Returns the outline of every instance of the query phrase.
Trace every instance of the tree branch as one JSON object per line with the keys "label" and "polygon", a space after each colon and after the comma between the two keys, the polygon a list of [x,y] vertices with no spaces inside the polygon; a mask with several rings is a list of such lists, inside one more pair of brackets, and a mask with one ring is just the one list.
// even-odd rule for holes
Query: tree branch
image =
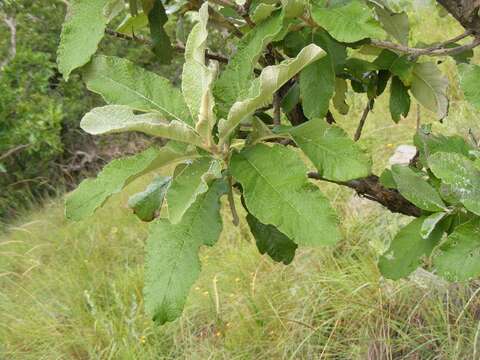
{"label": "tree branch", "polygon": [[1,62],[0,63],[0,70],[4,68],[16,55],[16,23],[15,18],[11,17],[1,17],[4,23],[6,24],[10,31],[10,47],[8,51],[8,54],[5,59]]}
{"label": "tree branch", "polygon": [[[132,36],[109,29],[106,29],[105,32],[108,35],[121,39],[130,41],[134,41],[140,43],[148,45],[152,45],[151,41],[140,36]],[[207,50],[205,54],[205,57],[212,60],[216,60],[223,63],[228,63],[228,58],[218,54],[212,53]],[[181,44],[173,45],[174,49],[179,52],[183,53],[185,51],[185,47]]]}
{"label": "tree branch", "polygon": [[308,177],[312,179],[326,181],[337,184],[337,185],[346,186],[356,191],[358,195],[379,203],[394,213],[399,213],[410,216],[417,217],[421,216],[421,210],[403,197],[397,190],[385,188],[380,184],[379,177],[375,175],[371,175],[365,178],[343,182],[332,181],[323,178],[316,172],[308,172]]}
{"label": "tree branch", "polygon": [[2,154],[0,154],[0,161],[4,160],[9,157],[18,152],[30,146],[30,144],[23,144],[19,145],[10,149],[4,153]]}
{"label": "tree branch", "polygon": [[369,113],[373,107],[374,105],[374,99],[370,99],[372,100],[369,100],[364,110],[358,126],[354,136],[354,141],[358,141],[360,139],[362,132],[364,126]]}
{"label": "tree branch", "polygon": [[[448,48],[435,46],[427,48],[413,48],[403,45],[387,41],[372,39],[370,43],[374,47],[396,51],[411,55],[414,57],[418,57],[422,55],[433,56],[442,56],[455,55],[474,48],[480,45],[480,37],[476,37],[471,43],[451,48]],[[444,42],[444,46],[450,43],[449,41]]]}
{"label": "tree branch", "polygon": [[465,29],[473,32],[474,34],[479,35],[480,33],[480,19],[478,15],[478,10],[480,7],[480,0],[436,0],[436,2],[445,8]]}

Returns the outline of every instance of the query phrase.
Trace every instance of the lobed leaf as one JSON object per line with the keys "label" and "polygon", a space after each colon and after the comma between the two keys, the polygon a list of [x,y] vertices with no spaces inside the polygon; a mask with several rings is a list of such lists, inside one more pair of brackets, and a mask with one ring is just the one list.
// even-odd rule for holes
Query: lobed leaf
{"label": "lobed leaf", "polygon": [[329,125],[323,120],[318,119],[309,121],[289,131],[295,142],[310,159],[322,177],[329,180],[338,181],[345,181],[365,177],[371,174],[371,161],[362,149],[351,139],[347,135],[344,130],[336,126]]}
{"label": "lobed leaf", "polygon": [[421,217],[415,219],[399,231],[392,241],[388,250],[380,257],[378,265],[383,276],[393,280],[397,280],[407,276],[417,268],[421,263],[423,256],[430,256],[431,252],[440,241],[442,237],[444,229],[441,227],[436,227],[426,239],[422,238],[421,233],[421,229],[426,217]]}
{"label": "lobed leaf", "polygon": [[83,130],[90,134],[95,135],[133,131],[138,131],[153,136],[166,138],[199,146],[203,144],[202,140],[193,128],[183,122],[173,120],[169,122],[162,119],[162,115],[157,113],[148,113],[135,115],[133,109],[127,106],[119,105],[107,105],[107,106],[95,108],[85,115],[82,119],[80,125]]}
{"label": "lobed leaf", "polygon": [[161,0],[143,0],[143,13],[147,16],[151,37],[153,44],[152,50],[158,58],[160,63],[167,64],[171,62],[173,55],[173,49],[169,37],[164,28],[164,27],[168,20],[164,6]]}
{"label": "lobed leaf", "polygon": [[203,157],[187,164],[175,175],[172,181],[166,197],[167,201],[169,217],[170,221],[175,224],[179,222],[184,214],[194,203],[198,196],[206,192],[210,183],[221,176],[221,165],[219,161],[213,160],[209,157]]}
{"label": "lobed leaf", "polygon": [[264,48],[278,35],[282,32],[283,24],[283,14],[280,12],[276,12],[265,21],[257,25],[244,36],[240,41],[237,47],[237,51],[226,66],[215,83],[213,92],[218,103],[218,108],[220,116],[226,116],[230,108],[235,102],[239,95],[244,94],[248,89],[253,78],[253,73],[254,67]]}
{"label": "lobed leaf", "polygon": [[437,152],[428,158],[428,163],[432,172],[437,178],[441,179],[443,183],[449,185],[451,189],[467,209],[480,216],[480,170],[474,164],[474,163],[464,156],[456,153]]}
{"label": "lobed leaf", "polygon": [[407,166],[397,165],[392,165],[392,174],[398,190],[404,197],[415,205],[424,210],[435,212],[445,210],[446,207],[437,191],[419,174],[415,172]]}
{"label": "lobed leaf", "polygon": [[385,32],[375,18],[373,11],[364,3],[358,0],[352,0],[348,2],[338,2],[331,4],[326,0],[322,0],[312,5],[312,16],[317,24],[329,32],[332,37],[341,42],[352,43],[368,38],[385,38]]}
{"label": "lobed leaf", "polygon": [[215,65],[211,67],[205,66],[205,60],[206,42],[208,34],[207,28],[208,16],[208,2],[205,2],[199,10],[199,21],[193,28],[187,40],[185,51],[185,62],[183,67],[182,80],[182,92],[193,119],[196,124],[196,129],[199,133],[209,144],[213,142],[211,139],[211,133],[216,122],[216,118],[213,110],[215,103],[212,92],[213,82],[217,73]]}
{"label": "lobed leaf", "polygon": [[128,205],[139,219],[146,222],[152,221],[156,216],[157,212],[161,209],[166,193],[171,181],[171,177],[157,176],[148,186],[143,192],[140,192],[130,197],[128,201]]}
{"label": "lobed leaf", "polygon": [[412,94],[417,100],[422,105],[428,109],[436,113],[441,120],[447,116],[449,103],[447,95],[448,79],[444,77],[438,68],[435,63],[427,62],[425,63],[416,63],[413,69],[413,76],[410,90]]}
{"label": "lobed leaf", "polygon": [[316,44],[326,51],[327,55],[311,64],[301,71],[299,80],[302,100],[303,110],[306,116],[311,120],[315,118],[324,118],[329,108],[330,100],[333,96],[335,91],[335,77],[336,69],[342,69],[347,56],[345,47],[334,40],[324,31],[320,31],[315,34],[313,39]]}
{"label": "lobed leaf", "polygon": [[462,137],[454,135],[455,136],[434,135],[428,130],[420,128],[414,137],[414,142],[419,151],[422,164],[426,167],[428,167],[428,157],[438,152],[457,153],[469,157],[471,151],[475,149],[465,141]]}
{"label": "lobed leaf", "polygon": [[252,21],[258,25],[260,23],[265,20],[269,18],[274,11],[278,9],[276,4],[264,3],[260,3],[255,8],[251,13],[251,17]]}
{"label": "lobed leaf", "polygon": [[299,245],[333,245],[340,239],[340,234],[337,228],[338,221],[334,211],[319,189],[308,181],[306,176],[307,170],[301,159],[292,149],[277,145],[270,147],[263,144],[258,144],[232,156],[230,168],[232,174],[242,186],[246,206],[249,212],[264,224],[274,226],[280,231]]}
{"label": "lobed leaf", "polygon": [[85,180],[71,193],[66,197],[65,210],[67,218],[76,221],[81,220],[93,214],[97,208],[101,207],[110,196],[121,191],[127,185],[139,177],[155,169],[196,156],[191,152],[183,153],[175,150],[168,146],[159,149],[154,147],[149,148],[141,153],[125,158],[114,160],[104,167],[95,179],[89,179]]}
{"label": "lobed leaf", "polygon": [[219,136],[224,141],[228,136],[242,120],[254,113],[254,111],[270,102],[274,93],[290,79],[308,65],[325,55],[325,52],[319,47],[313,44],[307,46],[293,59],[285,61],[278,65],[264,68],[259,78],[254,80],[247,96],[242,100],[237,101],[230,110],[227,119],[219,121]]}
{"label": "lobed leaf", "polygon": [[263,254],[267,253],[275,262],[282,262],[286,265],[290,264],[293,260],[297,246],[292,240],[282,233],[275,227],[271,225],[266,225],[261,222],[251,214],[247,214],[246,220],[255,239],[257,247],[260,253]]}
{"label": "lobed leaf", "polygon": [[396,13],[392,11],[386,7],[379,6],[375,6],[375,11],[377,15],[379,21],[382,25],[383,29],[391,36],[399,42],[404,45],[408,45],[409,35],[409,20],[408,16],[406,12],[402,12]]}
{"label": "lobed leaf", "polygon": [[394,76],[392,79],[390,89],[390,98],[389,107],[391,116],[394,122],[398,123],[402,117],[406,117],[409,112],[411,103],[410,96],[407,89],[402,82],[398,77]]}
{"label": "lobed leaf", "polygon": [[88,63],[93,55],[96,51],[99,43],[103,37],[108,20],[108,14],[105,14],[104,10],[109,4],[110,0],[72,0],[69,5],[66,18],[61,30],[60,43],[57,52],[57,57],[58,69],[67,82],[72,71]]}
{"label": "lobed leaf", "polygon": [[139,13],[135,16],[127,15],[126,17],[122,22],[117,28],[116,31],[122,33],[132,36],[138,33],[142,30],[148,26],[148,17],[143,13]]}
{"label": "lobed leaf", "polygon": [[349,110],[349,106],[346,102],[346,93],[348,89],[348,85],[345,79],[340,78],[336,78],[335,83],[335,92],[334,96],[332,100],[334,107],[338,110],[340,114],[345,115],[347,114]]}
{"label": "lobed leaf", "polygon": [[450,281],[466,281],[480,276],[480,225],[477,218],[476,220],[468,222],[455,228],[454,232],[448,236],[447,240],[441,245],[439,254],[433,258],[433,264],[438,273]]}
{"label": "lobed leaf", "polygon": [[168,80],[156,74],[146,70],[125,59],[115,57],[103,56],[96,56],[86,70],[84,76],[85,81],[88,89],[101,95],[108,104],[125,105],[140,111],[150,112],[155,111],[160,113],[168,119],[182,121],[190,125],[193,125],[188,108],[179,89],[175,88]]}
{"label": "lobed leaf", "polygon": [[144,297],[146,311],[159,324],[174,320],[181,315],[188,294],[191,287],[198,278],[201,268],[198,252],[201,245],[214,245],[220,235],[222,228],[222,220],[220,212],[220,197],[225,193],[226,185],[221,181],[215,181],[207,191],[200,196],[185,214],[180,223],[172,224],[166,219],[158,219],[151,223],[146,248]]}
{"label": "lobed leaf", "polygon": [[428,239],[428,238],[439,224],[448,214],[447,212],[437,212],[439,213],[434,213],[425,218],[421,228],[420,233],[423,239]]}
{"label": "lobed leaf", "polygon": [[373,64],[380,70],[387,70],[400,79],[404,85],[409,86],[413,79],[413,74],[415,63],[411,62],[406,55],[401,56],[392,51],[388,50],[382,50],[378,57],[374,60]]}
{"label": "lobed leaf", "polygon": [[480,82],[480,66],[476,65],[463,64],[459,64],[457,68],[459,73],[460,81],[460,86],[464,94],[466,100],[472,104],[478,109],[480,109],[480,90],[478,85]]}

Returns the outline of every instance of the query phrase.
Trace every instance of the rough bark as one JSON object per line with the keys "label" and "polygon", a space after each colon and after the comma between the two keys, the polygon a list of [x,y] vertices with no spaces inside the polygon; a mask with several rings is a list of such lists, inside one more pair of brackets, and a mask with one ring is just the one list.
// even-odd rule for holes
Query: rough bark
{"label": "rough bark", "polygon": [[478,11],[480,7],[480,0],[437,0],[437,2],[445,8],[466,30],[472,30],[476,35],[480,34],[480,19],[478,15]]}
{"label": "rough bark", "polygon": [[[339,185],[346,186],[355,190],[357,194],[368,199],[379,203],[394,213],[399,213],[410,216],[417,217],[421,216],[421,210],[403,197],[397,190],[385,188],[380,184],[379,177],[375,175],[371,175],[365,178],[343,182],[333,182]],[[324,180],[317,172],[312,172],[308,174],[309,179]]]}

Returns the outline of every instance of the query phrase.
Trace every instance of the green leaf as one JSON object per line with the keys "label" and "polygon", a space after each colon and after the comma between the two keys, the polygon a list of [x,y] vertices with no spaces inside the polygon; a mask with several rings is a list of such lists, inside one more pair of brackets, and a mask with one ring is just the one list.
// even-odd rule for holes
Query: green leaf
{"label": "green leaf", "polygon": [[290,79],[308,65],[325,55],[325,52],[319,47],[311,43],[299,53],[296,58],[285,61],[278,65],[265,67],[259,77],[253,82],[248,94],[244,99],[238,101],[233,105],[228,114],[227,120],[222,119],[219,123],[219,136],[224,142],[228,136],[242,120],[254,113],[255,110],[271,102],[274,93]]}
{"label": "green leaf", "polygon": [[58,69],[67,82],[71,72],[75,69],[81,67],[89,62],[91,57],[96,51],[99,43],[103,37],[108,20],[104,13],[104,9],[110,0],[71,0],[66,18],[62,28],[60,39],[60,43],[57,52],[57,57]]}
{"label": "green leaf", "polygon": [[286,265],[290,264],[293,260],[297,246],[292,240],[282,233],[275,227],[271,225],[266,225],[261,222],[251,214],[247,214],[246,219],[249,225],[251,231],[256,241],[257,248],[261,254],[267,253],[275,262],[282,262]]}
{"label": "green leaf", "polygon": [[326,51],[327,55],[306,67],[300,74],[300,87],[304,114],[311,120],[315,118],[323,118],[328,112],[330,101],[335,92],[335,70],[342,71],[347,56],[345,46],[337,42],[324,31],[320,31],[315,34],[313,39],[315,44],[319,45],[322,49]]}
{"label": "green leaf", "polygon": [[130,197],[128,201],[128,205],[139,219],[146,222],[152,221],[156,217],[157,213],[162,206],[164,198],[171,181],[171,177],[156,176],[152,182],[143,192],[140,192]]}
{"label": "green leaf", "polygon": [[260,23],[264,20],[269,18],[274,11],[277,10],[277,4],[261,3],[257,6],[256,6],[251,16],[252,21],[258,25]]}
{"label": "green leaf", "polygon": [[[459,53],[455,53],[451,55],[450,55],[455,61],[457,65],[462,64],[469,64],[471,60],[474,56],[474,52],[473,49],[469,49]],[[447,48],[454,48],[462,45],[458,43],[451,43],[444,46]]]}
{"label": "green leaf", "polygon": [[256,26],[243,37],[238,44],[236,53],[229,61],[224,70],[220,75],[214,86],[214,94],[217,101],[220,116],[226,116],[230,108],[239,96],[247,91],[253,78],[253,73],[254,67],[263,50],[276,36],[282,32],[283,22],[283,16],[280,12],[276,12],[266,20]]}
{"label": "green leaf", "polygon": [[116,31],[125,34],[132,36],[139,33],[142,30],[148,26],[148,17],[144,13],[140,13],[134,16],[128,15],[117,28]]}
{"label": "green leaf", "polygon": [[338,181],[345,181],[365,177],[371,174],[371,160],[353,140],[348,137],[344,130],[336,126],[329,125],[323,120],[318,119],[309,121],[292,129],[290,132],[295,142],[313,163],[322,177],[329,180]]}
{"label": "green leaf", "polygon": [[438,152],[458,153],[469,157],[470,151],[474,149],[461,137],[456,135],[452,136],[434,135],[429,130],[420,128],[414,137],[414,142],[420,153],[420,160],[425,167],[428,167],[428,157]]}
{"label": "green leaf", "polygon": [[83,130],[90,134],[95,135],[133,131],[138,131],[153,136],[166,138],[196,145],[202,147],[202,140],[192,127],[183,122],[173,120],[169,122],[162,119],[163,115],[156,113],[148,113],[135,115],[133,109],[127,106],[119,105],[107,105],[107,106],[95,108],[85,115],[82,119],[80,125]]}
{"label": "green leaf", "polygon": [[220,181],[213,183],[209,190],[198,198],[185,215],[180,223],[172,224],[166,219],[158,219],[151,223],[146,248],[145,273],[145,283],[144,292],[146,312],[159,324],[174,320],[180,316],[190,289],[199,276],[201,268],[198,252],[201,245],[214,245],[220,235],[222,227],[222,221],[220,213],[220,197],[224,194],[225,184]]}
{"label": "green leaf", "polygon": [[137,0],[128,0],[129,7],[130,13],[132,16],[136,16],[138,13],[138,4]]}
{"label": "green leaf", "polygon": [[480,66],[476,65],[463,64],[459,64],[458,69],[460,80],[460,85],[463,92],[466,100],[472,104],[478,109],[480,109],[480,90],[479,86],[480,82]]}
{"label": "green leaf", "polygon": [[448,86],[448,79],[442,75],[435,63],[428,62],[426,63],[416,63],[413,69],[413,77],[410,90],[412,94],[417,100],[422,105],[428,109],[436,113],[441,120],[447,116],[448,108],[448,98],[446,93]]}
{"label": "green leaf", "polygon": [[103,11],[104,16],[107,18],[107,23],[111,21],[125,9],[125,1],[123,0],[108,0],[107,4],[104,6]]}
{"label": "green leaf", "polygon": [[285,96],[284,95],[280,105],[281,105],[281,109],[286,113],[288,113],[294,109],[300,101],[300,87],[298,83],[299,82],[295,82],[289,89]]}
{"label": "green leaf", "polygon": [[341,42],[352,43],[367,38],[385,38],[385,32],[375,18],[372,10],[362,2],[358,0],[353,0],[346,3],[341,1],[339,4],[326,5],[327,0],[324,0],[312,5],[312,17],[316,23],[329,32],[332,37]]}
{"label": "green leaf", "polygon": [[327,56],[316,61],[305,68],[300,74],[300,89],[302,100],[304,114],[311,120],[315,118],[324,118],[329,108],[330,100],[334,93],[335,89],[335,72],[330,58]]}
{"label": "green leaf", "polygon": [[252,130],[249,135],[246,142],[246,146],[251,146],[256,144],[261,141],[266,139],[278,137],[278,134],[276,134],[262,121],[254,117],[252,120]]}
{"label": "green leaf", "polygon": [[66,199],[66,218],[77,221],[87,217],[93,214],[97,208],[101,207],[110,196],[121,191],[127,185],[139,177],[153,170],[176,162],[197,156],[193,152],[183,153],[173,150],[170,146],[166,146],[160,149],[152,147],[136,155],[112,161],[101,171],[95,179],[88,179],[83,181],[76,190],[69,194]]}
{"label": "green leaf", "polygon": [[208,18],[208,4],[206,1],[199,10],[199,21],[193,28],[188,38],[185,50],[185,63],[183,67],[182,80],[182,90],[185,101],[196,124],[196,129],[209,145],[213,142],[211,135],[216,119],[213,110],[215,103],[212,92],[213,82],[216,76],[216,66],[208,67],[205,64],[205,60],[206,42],[208,34],[207,28]]}
{"label": "green leaf", "polygon": [[433,258],[433,264],[439,274],[450,281],[464,281],[476,278],[480,275],[480,225],[477,218],[476,220],[468,222],[455,228],[455,230],[441,246],[439,254]]}
{"label": "green leaf", "polygon": [[413,79],[413,74],[415,63],[411,62],[408,58],[408,56],[401,56],[389,50],[383,50],[379,55],[373,62],[375,66],[379,69],[383,70],[387,70],[401,79],[406,86],[410,85]]}
{"label": "green leaf", "polygon": [[382,26],[388,34],[398,41],[404,45],[408,45],[409,33],[409,19],[407,13],[403,12],[397,13],[393,12],[385,7],[375,6],[375,11]]}
{"label": "green leaf", "polygon": [[319,189],[308,181],[306,175],[307,169],[300,158],[294,150],[279,145],[269,146],[262,144],[258,144],[232,156],[230,167],[232,175],[241,183],[246,206],[249,212],[264,224],[275,226],[280,231],[299,245],[333,245],[341,238],[337,227],[338,220],[328,201],[322,194]]}
{"label": "green leaf", "polygon": [[206,192],[210,183],[221,176],[221,165],[219,161],[213,160],[209,157],[203,157],[192,162],[182,167],[174,177],[168,190],[166,198],[168,207],[168,212],[170,221],[175,224],[181,221],[182,217],[186,212],[195,202],[198,196]]}
{"label": "green leaf", "polygon": [[384,169],[384,170],[379,178],[379,181],[382,186],[389,189],[397,189],[397,185],[393,177],[392,171],[389,169]]}
{"label": "green leaf", "polygon": [[147,15],[151,38],[153,43],[152,49],[154,53],[158,58],[160,63],[164,64],[168,64],[171,62],[173,55],[173,49],[169,37],[164,28],[164,27],[168,20],[163,4],[161,0],[143,0],[143,6],[144,14]]}
{"label": "green leaf", "polygon": [[421,228],[420,233],[423,239],[428,239],[428,238],[443,219],[447,216],[448,216],[448,213],[444,212],[437,212],[439,213],[434,213],[425,218]]}
{"label": "green leaf", "polygon": [[306,0],[281,0],[282,5],[285,18],[297,18],[304,14],[306,4]]}
{"label": "green leaf", "polygon": [[460,154],[442,152],[438,152],[428,158],[428,163],[432,172],[437,178],[441,179],[443,183],[450,185],[451,189],[464,205],[466,208],[477,215],[480,215],[480,170],[476,167],[472,161]]}
{"label": "green leaf", "polygon": [[423,239],[420,232],[425,219],[425,216],[415,219],[399,231],[392,241],[388,250],[380,257],[378,266],[383,276],[393,280],[397,280],[406,277],[420,265],[424,256],[430,256],[432,251],[441,239],[444,229],[441,227],[436,227],[427,239]]}
{"label": "green leaf", "polygon": [[96,56],[87,68],[84,77],[88,89],[101,95],[108,104],[123,105],[129,106],[134,109],[147,112],[156,111],[161,113],[169,119],[174,119],[192,125],[192,120],[180,90],[176,88],[166,79],[159,76],[140,67],[127,60],[115,57],[101,56]]}
{"label": "green leaf", "polygon": [[334,107],[338,110],[340,114],[345,115],[347,114],[349,110],[349,106],[346,102],[346,93],[348,89],[348,86],[346,80],[342,78],[336,78],[335,83],[335,92],[334,96],[332,100]]}
{"label": "green leaf", "polygon": [[390,89],[390,100],[389,104],[390,112],[392,118],[394,122],[398,123],[402,117],[407,117],[409,112],[411,103],[410,100],[410,96],[407,89],[399,78],[395,76],[392,79]]}
{"label": "green leaf", "polygon": [[324,50],[325,50],[332,63],[332,65],[336,73],[343,73],[347,58],[347,49],[345,45],[340,43],[330,36],[325,30],[317,29],[313,36],[313,42]]}
{"label": "green leaf", "polygon": [[433,212],[444,210],[446,207],[437,191],[419,174],[415,172],[407,166],[397,165],[392,165],[392,174],[399,191],[405,198],[421,209]]}

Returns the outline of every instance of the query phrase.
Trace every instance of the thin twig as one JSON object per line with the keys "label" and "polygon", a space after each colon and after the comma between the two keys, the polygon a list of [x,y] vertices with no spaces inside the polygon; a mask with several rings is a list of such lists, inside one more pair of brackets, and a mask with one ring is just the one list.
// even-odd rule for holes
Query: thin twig
{"label": "thin twig", "polygon": [[[480,36],[477,35],[471,43],[454,47],[446,47],[448,45],[474,34],[474,33],[471,29],[467,29],[465,32],[453,38],[427,48],[413,48],[404,45],[382,40],[372,39],[370,41],[370,45],[378,48],[387,49],[411,55],[414,58],[424,55],[431,56],[442,56],[455,55],[474,48],[480,45]],[[308,16],[301,16],[300,18],[311,27],[320,27]]]}
{"label": "thin twig", "polygon": [[439,43],[435,45],[428,48],[428,49],[433,50],[439,49],[444,47],[450,44],[455,43],[473,34],[473,31],[471,30],[466,30],[465,32],[455,37],[445,41]]}
{"label": "thin twig", "polygon": [[[110,29],[106,29],[105,32],[108,35],[121,39],[130,41],[134,41],[140,43],[148,45],[152,45],[151,41],[141,36],[132,36],[122,33]],[[229,59],[224,56],[206,51],[205,57],[212,60],[216,60],[223,63],[228,63]],[[172,46],[176,49],[175,50],[182,53],[185,51],[185,47],[181,44],[176,44]]]}
{"label": "thin twig", "polygon": [[213,7],[209,6],[209,12],[211,16],[211,21],[216,22],[220,25],[231,31],[233,34],[239,38],[243,38],[243,33],[230,21],[221,14],[216,11]]}
{"label": "thin twig", "polygon": [[0,161],[1,161],[7,158],[17,152],[26,148],[30,146],[30,144],[22,144],[10,149],[3,154],[0,155]]}
{"label": "thin twig", "polygon": [[354,141],[358,141],[360,139],[367,117],[369,113],[373,107],[374,103],[374,99],[370,99],[372,100],[369,100],[364,110],[358,126],[354,136]]}
{"label": "thin twig", "polygon": [[228,188],[229,186],[228,193],[228,201],[232,216],[232,222],[234,226],[238,226],[239,224],[239,218],[238,214],[236,210],[233,193],[233,180],[231,175],[229,175],[228,178]]}
{"label": "thin twig", "polygon": [[[422,55],[433,56],[442,56],[455,55],[474,48],[480,45],[480,37],[476,37],[471,43],[464,45],[448,48],[443,47],[439,48],[435,46],[430,48],[413,48],[403,45],[381,40],[372,39],[370,43],[374,47],[396,51],[403,53],[408,54],[414,57],[418,57]],[[448,40],[446,43],[449,44]]]}
{"label": "thin twig", "polygon": [[280,95],[277,90],[277,92],[274,93],[273,98],[273,103],[272,101],[273,107],[273,121],[274,125],[279,126],[281,123],[281,100]]}
{"label": "thin twig", "polygon": [[472,128],[469,128],[469,129],[468,133],[471,139],[475,146],[475,147],[479,147],[480,142],[477,139],[474,133],[473,132]]}
{"label": "thin twig", "polygon": [[234,9],[237,13],[237,14],[241,16],[249,26],[253,28],[255,24],[251,19],[249,15],[249,10],[251,2],[249,1],[248,1],[242,6],[228,0],[209,0],[212,2],[225,7],[229,7]]}
{"label": "thin twig", "polygon": [[416,131],[418,132],[421,126],[421,109],[419,104],[417,104],[417,112],[416,127]]}

